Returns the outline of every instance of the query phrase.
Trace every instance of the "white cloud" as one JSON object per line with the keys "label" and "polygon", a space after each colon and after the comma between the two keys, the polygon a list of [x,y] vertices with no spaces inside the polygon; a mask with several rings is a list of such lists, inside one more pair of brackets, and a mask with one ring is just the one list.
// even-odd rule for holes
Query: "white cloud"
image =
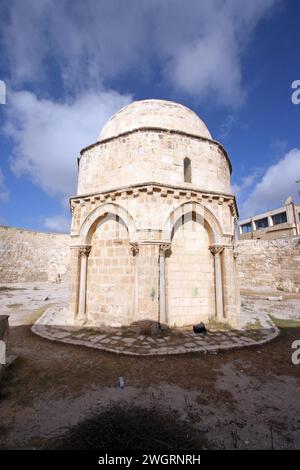
{"label": "white cloud", "polygon": [[7,110],[7,123],[5,129],[6,134],[12,138],[14,146],[11,168],[17,176],[26,175],[39,187],[51,195],[59,198],[63,201],[65,197],[76,193],[77,170],[77,157],[81,148],[94,142],[101,128],[107,119],[116,111],[130,101],[130,97],[121,95],[111,91],[93,92],[87,93],[75,100],[63,103],[44,99],[39,99],[32,93],[25,91],[10,92]]}
{"label": "white cloud", "polygon": [[224,35],[222,30],[218,30],[206,35],[202,38],[198,38],[192,42],[185,44],[171,61],[169,65],[169,77],[173,77],[176,86],[181,89],[193,95],[197,96],[200,100],[208,96],[214,99],[215,103],[241,105],[245,97],[241,85],[241,73],[239,55],[236,43],[232,34]]}
{"label": "white cloud", "polygon": [[278,207],[282,206],[288,196],[292,196],[295,201],[299,201],[298,192],[299,188],[295,181],[300,178],[300,149],[294,148],[287,153],[275,164],[269,167],[241,207],[241,217],[249,217],[258,213]]}
{"label": "white cloud", "polygon": [[4,176],[2,171],[0,168],[0,202],[3,203],[7,201],[9,197],[9,192],[6,187],[5,182]]}
{"label": "white cloud", "polygon": [[229,137],[231,133],[233,128],[237,121],[237,116],[236,116],[232,114],[228,114],[225,119],[221,122],[219,134],[221,139],[225,139]]}
{"label": "white cloud", "polygon": [[70,217],[63,216],[61,215],[57,215],[59,216],[54,216],[45,218],[43,225],[47,229],[54,232],[67,233],[71,232],[70,231]]}
{"label": "white cloud", "polygon": [[253,37],[253,33],[259,22],[269,14],[280,0],[189,0],[188,6],[182,0],[122,1],[88,0],[84,2],[65,0],[27,0],[23,2],[12,0],[6,5],[7,13],[0,24],[2,39],[7,51],[6,59],[14,83],[35,82],[44,84],[54,71],[62,80],[66,91],[98,90],[105,79],[125,77],[127,72],[138,71],[139,76],[147,75],[151,78],[154,70],[158,70],[163,80],[175,88],[190,94],[201,100],[209,98],[214,102],[234,106],[241,104],[245,98],[241,62],[244,51]]}
{"label": "white cloud", "polygon": [[[80,149],[94,141],[105,121],[117,110],[129,102],[131,97],[107,89],[102,84],[124,79],[122,83],[129,87],[127,73],[148,79],[158,76],[172,88],[191,95],[200,100],[211,99],[212,103],[239,106],[246,97],[241,64],[244,51],[251,40],[256,27],[273,9],[280,0],[189,0],[188,7],[180,0],[125,1],[87,0],[83,2],[71,0],[25,0],[12,0],[1,5],[0,28],[0,41],[2,48],[0,63],[7,72],[7,83],[11,84],[5,111],[7,118],[5,130],[12,140],[13,148],[11,167],[16,175],[26,175],[38,186],[51,195],[58,198],[65,207],[66,197],[76,192],[77,167],[76,157]],[[21,90],[29,89],[37,92],[21,91],[13,92],[11,88]],[[0,194],[5,198],[6,190],[0,187]],[[65,99],[51,99],[51,96],[65,96]]]}
{"label": "white cloud", "polygon": [[252,172],[245,177],[240,180],[239,183],[234,183],[230,186],[232,186],[232,191],[235,195],[238,198],[243,195],[243,192],[251,187],[262,174],[264,169],[260,168],[255,168]]}

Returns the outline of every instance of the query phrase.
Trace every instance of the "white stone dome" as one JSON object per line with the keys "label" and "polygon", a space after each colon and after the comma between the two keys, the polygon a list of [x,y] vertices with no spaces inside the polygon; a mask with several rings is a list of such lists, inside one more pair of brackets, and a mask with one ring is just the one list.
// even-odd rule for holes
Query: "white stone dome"
{"label": "white stone dome", "polygon": [[212,139],[211,134],[203,121],[190,109],[180,104],[170,101],[153,99],[136,101],[124,107],[110,118],[101,131],[98,140],[100,141],[118,136],[125,133],[138,129],[147,128],[156,128],[183,132],[205,138]]}

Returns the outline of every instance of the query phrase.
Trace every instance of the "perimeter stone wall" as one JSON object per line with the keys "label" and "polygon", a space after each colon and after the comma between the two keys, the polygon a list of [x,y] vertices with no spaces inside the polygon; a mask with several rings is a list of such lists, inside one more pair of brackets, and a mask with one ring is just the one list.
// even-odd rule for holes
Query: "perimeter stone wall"
{"label": "perimeter stone wall", "polygon": [[0,226],[0,284],[20,282],[48,281],[56,281],[59,275],[62,281],[67,278],[70,259],[70,251],[69,247],[70,241],[70,236],[65,234],[44,233],[18,228],[4,226]]}
{"label": "perimeter stone wall", "polygon": [[296,236],[283,239],[269,240],[247,240],[239,241],[237,246],[238,254],[238,265],[241,288],[264,288],[266,289],[273,288],[286,292],[300,293],[300,237]]}

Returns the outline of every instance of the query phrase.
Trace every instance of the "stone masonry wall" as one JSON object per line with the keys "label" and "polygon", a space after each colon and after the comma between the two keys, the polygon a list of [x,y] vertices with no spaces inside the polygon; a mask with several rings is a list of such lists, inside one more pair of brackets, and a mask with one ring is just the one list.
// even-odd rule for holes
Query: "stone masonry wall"
{"label": "stone masonry wall", "polygon": [[270,240],[244,240],[238,242],[238,266],[241,288],[263,288],[267,289],[272,288],[278,289],[287,292],[300,292],[300,236],[282,239]]}
{"label": "stone masonry wall", "polygon": [[134,260],[128,240],[128,234],[126,228],[118,221],[114,220],[110,217],[106,216],[98,224],[91,241],[92,248],[88,258],[87,285],[88,285],[86,307],[89,320],[97,324],[105,324],[115,326],[120,326],[128,323],[128,319],[133,320],[133,310],[134,300],[133,296],[134,280]]}
{"label": "stone masonry wall", "polygon": [[195,217],[190,217],[183,223],[179,224],[175,231],[172,241],[171,254],[166,256],[166,276],[167,298],[167,315],[169,324],[173,326],[191,325],[202,321],[206,322],[212,315],[215,310],[215,297],[214,274],[213,256],[209,249],[209,239],[208,234],[203,225],[197,221]]}
{"label": "stone masonry wall", "polygon": [[69,235],[37,232],[29,230],[4,226],[0,226],[0,283],[28,282],[39,281],[55,281],[58,273],[63,281],[67,277],[70,258],[70,248],[69,250],[70,239]]}
{"label": "stone masonry wall", "polygon": [[216,190],[222,193],[231,194],[229,165],[225,156],[216,143],[164,132],[150,131],[146,132],[138,132],[97,145],[84,151],[80,158],[78,184],[78,195],[85,195],[98,192],[100,187],[102,192],[109,189],[115,185],[120,187],[138,183],[155,182],[174,184],[179,187],[184,182],[183,159],[188,156],[191,160],[192,183],[187,183],[191,186],[208,191]]}

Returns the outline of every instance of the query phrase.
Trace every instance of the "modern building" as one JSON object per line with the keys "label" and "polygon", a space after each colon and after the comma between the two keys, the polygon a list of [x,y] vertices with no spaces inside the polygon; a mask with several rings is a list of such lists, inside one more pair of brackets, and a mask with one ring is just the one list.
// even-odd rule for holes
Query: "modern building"
{"label": "modern building", "polygon": [[238,280],[234,247],[237,212],[235,199],[230,187],[231,163],[222,145],[214,140],[203,121],[191,110],[180,104],[161,100],[146,100],[132,103],[119,111],[104,126],[96,143],[82,150],[79,160],[78,194],[70,199],[72,215],[71,240],[71,287],[70,312],[76,322],[97,325],[119,326],[142,320],[150,320],[179,327],[189,325],[212,318],[236,324],[240,309]]}
{"label": "modern building", "polygon": [[296,205],[293,201],[291,197],[288,197],[283,207],[257,215],[253,217],[239,221],[238,228],[239,226],[239,239],[271,239],[282,238],[299,235],[300,233],[300,205]]}

